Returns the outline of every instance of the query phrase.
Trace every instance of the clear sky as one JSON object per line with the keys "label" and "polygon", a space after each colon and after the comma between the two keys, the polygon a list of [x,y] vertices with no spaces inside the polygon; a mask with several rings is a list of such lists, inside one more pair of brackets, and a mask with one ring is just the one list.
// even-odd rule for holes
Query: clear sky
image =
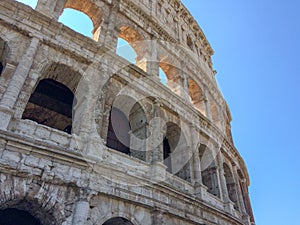
{"label": "clear sky", "polygon": [[[299,159],[300,153],[298,143],[300,139],[300,90],[299,86],[300,80],[300,64],[299,60],[300,48],[300,2],[295,0],[278,1],[264,0],[241,1],[191,0],[182,0],[200,25],[215,52],[213,59],[214,67],[218,72],[217,79],[220,88],[230,108],[233,117],[232,130],[235,144],[247,164],[251,181],[250,192],[253,209],[257,225],[300,225],[300,164]],[[34,5],[36,0],[21,0]],[[73,20],[77,26],[78,21]]]}

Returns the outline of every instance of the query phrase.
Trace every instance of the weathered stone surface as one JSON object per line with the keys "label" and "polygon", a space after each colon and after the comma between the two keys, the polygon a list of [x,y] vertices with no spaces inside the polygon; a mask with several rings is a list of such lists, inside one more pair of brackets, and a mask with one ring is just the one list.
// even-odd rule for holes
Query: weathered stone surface
{"label": "weathered stone surface", "polygon": [[[249,178],[244,162],[233,144],[230,128],[231,114],[217,86],[211,59],[213,52],[200,27],[179,0],[164,1],[132,0],[39,0],[36,10],[11,0],[1,0],[0,6],[0,210],[15,208],[28,212],[43,224],[70,225],[114,224],[155,225],[188,225],[192,224],[249,225],[255,223],[248,194]],[[93,39],[86,37],[59,23],[57,19],[67,6],[80,11],[90,16],[94,26]],[[137,54],[136,63],[132,64],[116,54],[118,37],[127,41]],[[165,73],[167,80],[166,86],[160,82],[159,68]],[[40,88],[40,80],[45,80],[54,85]]]}

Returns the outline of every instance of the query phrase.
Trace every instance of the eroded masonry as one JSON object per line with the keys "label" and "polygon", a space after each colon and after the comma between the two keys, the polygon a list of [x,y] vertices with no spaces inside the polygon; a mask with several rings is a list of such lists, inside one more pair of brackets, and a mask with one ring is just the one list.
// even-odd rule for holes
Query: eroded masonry
{"label": "eroded masonry", "polygon": [[[217,86],[211,60],[213,51],[198,24],[179,0],[39,0],[35,9],[13,0],[0,0],[0,224],[25,224],[62,225],[205,225],[255,225],[248,192],[249,176],[244,162],[232,141],[230,124],[231,118],[230,111]],[[87,14],[93,23],[92,38],[87,37],[58,22],[60,16],[67,7]],[[120,38],[129,43],[136,55],[134,64],[117,54],[117,43]],[[160,74],[165,74],[166,82],[161,81]]]}

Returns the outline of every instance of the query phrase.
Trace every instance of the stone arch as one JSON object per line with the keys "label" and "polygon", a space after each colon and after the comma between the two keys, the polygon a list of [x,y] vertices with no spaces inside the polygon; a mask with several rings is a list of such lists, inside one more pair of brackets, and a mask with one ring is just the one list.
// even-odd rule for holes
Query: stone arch
{"label": "stone arch", "polygon": [[110,219],[103,223],[102,225],[134,225],[131,221],[123,217],[114,217]]}
{"label": "stone arch", "polygon": [[126,41],[133,49],[136,54],[136,65],[145,71],[146,71],[146,67],[142,59],[144,58],[145,52],[147,48],[146,42],[145,41],[145,37],[136,29],[134,29],[131,25],[125,24],[121,24],[123,25],[119,25],[118,29],[119,31],[118,38],[120,38]]}
{"label": "stone arch", "polygon": [[105,101],[106,107],[110,107],[110,114],[108,120],[108,131],[106,137],[107,142],[107,146],[116,150],[130,155],[141,160],[146,161],[147,156],[146,147],[146,141],[148,133],[148,116],[145,108],[143,105],[142,96],[135,92],[136,91],[131,91],[122,95],[122,93],[115,92],[115,85],[119,85],[113,82],[114,78],[110,78],[112,79],[109,86],[106,91],[107,95]]}
{"label": "stone arch", "polygon": [[189,150],[188,144],[186,139],[182,128],[176,124],[172,122],[168,122],[166,125],[166,131],[165,136],[163,140],[163,151],[164,163],[167,167],[167,171],[187,181],[191,181],[190,162],[190,158],[191,156]]}
{"label": "stone arch", "polygon": [[189,94],[191,99],[191,101],[197,110],[198,109],[203,115],[207,116],[206,110],[206,106],[205,103],[206,99],[203,91],[200,87],[193,79],[189,78],[188,81]]}
{"label": "stone arch", "polygon": [[[67,191],[65,187],[63,191],[58,189],[62,187],[52,186],[43,182],[43,186],[37,181],[27,180],[29,179],[10,176],[2,173],[0,189],[1,187],[0,198],[0,210],[11,209],[15,209],[22,210],[27,212],[37,219],[44,225],[58,225],[63,223],[72,213],[65,211],[64,199],[67,195],[70,198],[74,197],[74,193],[70,190]],[[72,199],[67,199],[69,201]]]}
{"label": "stone arch", "polygon": [[5,67],[10,51],[9,47],[6,41],[4,41],[0,36],[0,77]]}
{"label": "stone arch", "polygon": [[239,208],[238,202],[238,198],[237,194],[236,185],[233,175],[230,168],[227,163],[223,163],[224,174],[226,182],[227,190],[229,199],[234,203],[234,208],[237,209]]}
{"label": "stone arch", "polygon": [[216,160],[212,151],[212,150],[205,145],[204,144],[200,144],[199,149],[199,155],[201,168],[202,182],[207,188],[207,191],[212,194],[218,197],[220,197],[219,183],[218,181],[217,170],[217,165]]}
{"label": "stone arch", "polygon": [[72,119],[74,95],[81,76],[78,72],[73,71],[72,69],[65,65],[61,64],[52,64],[45,69],[35,87],[33,93],[32,93],[23,113],[22,119],[29,119],[41,124],[60,130],[71,133],[72,127]]}
{"label": "stone arch", "polygon": [[172,59],[168,56],[162,56],[161,54],[160,59],[159,66],[166,76],[167,78],[167,86],[175,93],[179,95],[183,95],[184,91],[183,86],[184,86],[183,82],[184,78],[183,80],[182,70],[180,68],[180,63],[173,59]]}
{"label": "stone arch", "polygon": [[94,27],[92,32],[93,36],[93,39],[98,40],[99,34],[100,34],[102,19],[102,15],[103,15],[99,7],[93,1],[89,0],[67,0],[65,4],[64,8],[69,8],[80,11],[81,12],[87,15],[91,20],[93,24],[93,28]]}

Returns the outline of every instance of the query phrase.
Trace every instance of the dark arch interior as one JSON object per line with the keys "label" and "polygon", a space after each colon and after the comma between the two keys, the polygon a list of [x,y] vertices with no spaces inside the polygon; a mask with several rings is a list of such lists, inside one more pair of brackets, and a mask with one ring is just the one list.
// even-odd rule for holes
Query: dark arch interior
{"label": "dark arch interior", "polygon": [[0,63],[0,74],[1,76],[3,69],[3,65],[1,61]]}
{"label": "dark arch interior", "polygon": [[130,124],[125,114],[120,110],[114,107],[110,110],[109,123],[107,138],[107,147],[111,148],[126,154],[130,154],[130,135],[129,133],[131,129]]}
{"label": "dark arch interior", "polygon": [[72,117],[72,106],[74,98],[73,92],[66,86],[54,80],[50,79],[45,79],[40,81],[34,92],[31,96],[25,110],[23,115],[23,119],[29,119],[41,124],[71,133]]}
{"label": "dark arch interior", "polygon": [[120,217],[118,217],[110,219],[104,223],[102,224],[105,225],[134,225],[131,222],[124,218]]}
{"label": "dark arch interior", "polygon": [[167,171],[170,172],[172,171],[171,163],[171,159],[170,157],[171,151],[168,139],[165,137],[163,141],[163,151],[164,159],[164,163],[167,167]]}
{"label": "dark arch interior", "polygon": [[12,208],[8,208],[10,209],[0,210],[0,224],[3,225],[41,225],[40,221],[34,217],[29,213],[25,211]]}

